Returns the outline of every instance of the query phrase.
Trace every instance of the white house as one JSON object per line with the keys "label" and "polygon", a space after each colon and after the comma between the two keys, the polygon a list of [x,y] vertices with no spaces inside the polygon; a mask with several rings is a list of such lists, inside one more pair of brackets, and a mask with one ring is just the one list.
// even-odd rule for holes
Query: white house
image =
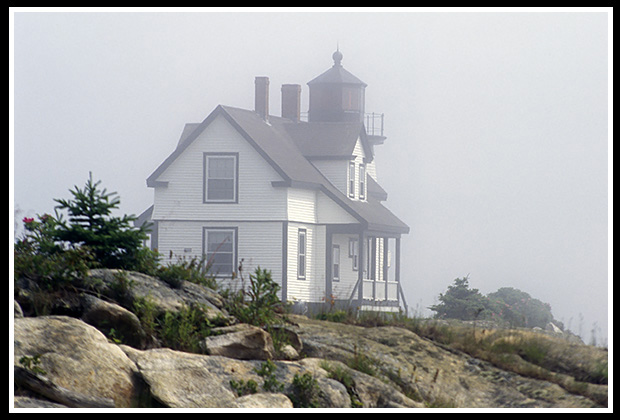
{"label": "white house", "polygon": [[186,125],[174,151],[147,179],[147,186],[154,189],[154,204],[140,216],[139,223],[149,220],[153,225],[151,244],[169,263],[178,258],[205,258],[213,263],[210,271],[223,281],[239,282],[241,277],[247,278],[258,266],[271,271],[272,277],[281,287],[281,300],[312,310],[325,305],[349,306],[365,310],[397,311],[406,304],[402,295],[400,265],[400,238],[410,229],[383,205],[388,196],[378,183],[373,150],[384,141],[381,115],[376,127],[363,108],[366,84],[341,67],[342,53],[333,53],[334,66],[308,83],[310,95],[307,122],[300,118],[300,85],[282,85],[282,114],[278,117],[269,114],[269,79],[258,76],[255,81],[255,110],[246,110],[220,105],[200,123]]}

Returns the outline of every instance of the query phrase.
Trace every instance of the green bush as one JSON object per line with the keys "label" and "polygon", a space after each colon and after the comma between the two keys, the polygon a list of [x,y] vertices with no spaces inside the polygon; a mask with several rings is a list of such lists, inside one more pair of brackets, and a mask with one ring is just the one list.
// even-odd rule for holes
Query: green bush
{"label": "green bush", "polygon": [[[43,289],[59,290],[85,277],[90,268],[99,267],[132,270],[152,274],[157,266],[157,257],[156,253],[144,247],[141,242],[146,238],[147,226],[136,228],[130,224],[137,218],[130,216],[115,217],[111,214],[120,202],[115,193],[108,193],[99,189],[100,182],[93,182],[91,176],[83,189],[77,188],[70,190],[74,199],[54,199],[58,203],[55,216],[45,214],[36,218],[23,218],[25,235],[14,244],[14,272],[16,278],[28,278],[34,281]],[[68,221],[64,220],[59,210],[68,212]]]}
{"label": "green bush", "polygon": [[526,327],[530,328],[537,327],[544,328],[550,322],[556,322],[552,314],[550,305],[537,299],[533,299],[530,295],[517,289],[509,287],[499,288],[496,292],[487,295],[494,308],[494,313],[502,320],[512,326],[517,327]]}
{"label": "green bush", "polygon": [[250,284],[248,290],[241,290],[231,295],[227,301],[227,310],[241,322],[263,327],[268,327],[276,321],[278,311],[283,307],[277,293],[281,287],[272,280],[270,271],[262,269],[259,266],[250,277]]}
{"label": "green bush", "polygon": [[263,390],[267,392],[271,392],[275,393],[282,392],[284,388],[284,384],[277,380],[275,373],[276,369],[276,366],[274,362],[269,359],[262,364],[260,368],[255,369],[255,371],[259,376],[263,377]]}
{"label": "green bush", "polygon": [[255,394],[258,390],[258,386],[256,382],[250,379],[246,382],[242,380],[238,381],[232,380],[229,381],[230,387],[234,390],[238,397],[241,397],[245,395]]}
{"label": "green bush", "polygon": [[201,341],[210,335],[212,326],[204,310],[200,305],[194,304],[188,306],[184,306],[179,310],[175,312],[166,312],[159,321],[158,335],[164,346],[176,350],[197,353],[201,353]]}
{"label": "green bush", "polygon": [[171,264],[164,266],[158,268],[154,275],[174,288],[180,288],[184,280],[186,281],[215,289],[217,285],[214,277],[209,274],[210,267],[204,256],[200,259],[194,258],[188,260],[183,258],[179,258],[176,263]]}
{"label": "green bush", "polygon": [[307,372],[301,375],[295,373],[292,384],[292,391],[288,396],[295,408],[315,408],[319,407],[320,388],[316,379],[309,373]]}
{"label": "green bush", "polygon": [[524,327],[531,328],[536,327],[545,328],[549,322],[560,323],[554,320],[550,305],[532,297],[528,294],[517,289],[509,287],[504,287],[484,297],[477,289],[469,288],[468,277],[454,279],[453,285],[449,286],[445,294],[439,294],[439,303],[428,308],[437,313],[434,317],[444,319],[475,320],[490,320],[513,327]]}
{"label": "green bush", "polygon": [[27,278],[34,281],[42,290],[58,290],[71,284],[78,279],[82,279],[95,262],[93,254],[88,247],[72,248],[66,249],[56,241],[55,233],[58,226],[58,219],[45,213],[36,220],[32,218],[24,218],[25,233],[23,237],[14,244],[14,270],[15,278]]}

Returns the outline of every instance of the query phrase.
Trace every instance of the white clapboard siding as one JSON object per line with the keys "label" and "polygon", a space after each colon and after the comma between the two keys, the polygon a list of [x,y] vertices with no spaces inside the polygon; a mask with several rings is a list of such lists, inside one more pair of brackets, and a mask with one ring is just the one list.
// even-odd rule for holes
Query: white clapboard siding
{"label": "white clapboard siding", "polygon": [[236,267],[242,262],[243,271],[241,273],[247,284],[249,280],[249,275],[254,273],[257,267],[271,271],[273,280],[282,286],[282,223],[261,221],[253,222],[227,221],[161,221],[159,225],[159,236],[160,246],[158,250],[162,256],[162,264],[177,262],[179,258],[188,260],[202,258],[204,252],[203,233],[205,228],[234,228],[237,232],[237,256]]}
{"label": "white clapboard siding", "polygon": [[317,223],[328,224],[333,223],[337,224],[354,223],[358,223],[358,221],[338,204],[328,197],[322,192],[318,191],[317,194]]}
{"label": "white clapboard siding", "polygon": [[349,239],[359,239],[358,235],[335,234],[332,237],[332,245],[338,245],[340,248],[340,279],[332,281],[332,293],[335,299],[349,299],[357,281],[359,273],[358,270],[353,270],[353,261],[351,257],[349,257]]}
{"label": "white clapboard siding", "polygon": [[[292,301],[321,302],[325,294],[324,238],[325,232],[324,226],[290,222],[288,225],[288,236],[287,285],[288,293],[287,300]],[[299,229],[305,229],[306,233],[306,267],[305,278],[298,278],[298,247]]]}
{"label": "white clapboard siding", "polygon": [[317,193],[315,190],[294,188],[287,188],[288,197],[287,206],[288,220],[296,222],[313,223],[317,223],[317,196],[316,198]]}
{"label": "white clapboard siding", "polygon": [[282,257],[283,231],[281,222],[247,222],[238,224],[238,258],[240,262],[243,258],[243,275],[247,283],[251,274],[252,276],[257,268],[265,269],[271,272],[272,279],[282,287]]}
{"label": "white clapboard siding", "polygon": [[[205,220],[228,219],[243,220],[284,220],[286,216],[286,189],[272,187],[272,181],[280,181],[281,177],[265,160],[223,117],[219,115],[159,177],[156,181],[167,182],[167,186],[155,187],[154,198],[155,203],[153,220],[193,220],[200,219]],[[239,176],[238,183],[238,203],[232,204],[203,203],[204,187],[204,153],[238,153]]]}

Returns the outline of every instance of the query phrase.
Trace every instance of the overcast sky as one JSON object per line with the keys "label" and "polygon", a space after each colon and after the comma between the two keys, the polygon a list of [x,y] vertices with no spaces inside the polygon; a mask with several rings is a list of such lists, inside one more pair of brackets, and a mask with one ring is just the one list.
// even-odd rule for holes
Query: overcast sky
{"label": "overcast sky", "polygon": [[14,197],[10,218],[53,212],[54,198],[70,198],[69,188],[83,186],[90,174],[120,196],[122,213],[137,215],[152,204],[153,190],[146,187],[146,179],[173,150],[185,123],[202,121],[218,104],[253,109],[255,75],[271,78],[271,112],[279,115],[281,83],[302,84],[302,111],[307,111],[308,91],[306,83],[329,68],[337,45],[343,54],[342,66],[366,83],[366,112],[385,113],[386,143],[375,150],[379,181],[388,192],[387,206],[411,227],[411,233],[402,239],[403,285],[410,308],[423,314],[457,277],[469,276],[470,285],[486,294],[503,287],[515,287],[551,305],[554,316],[589,342],[595,325],[597,341],[607,340],[608,312],[611,307],[610,225],[610,108],[613,99],[608,70],[613,63],[609,42],[609,9],[563,9],[541,12],[485,9],[475,12],[406,9],[282,10],[234,12],[184,8],[185,13],[172,13],[176,9],[92,12],[87,9],[13,9],[10,96],[11,179]]}

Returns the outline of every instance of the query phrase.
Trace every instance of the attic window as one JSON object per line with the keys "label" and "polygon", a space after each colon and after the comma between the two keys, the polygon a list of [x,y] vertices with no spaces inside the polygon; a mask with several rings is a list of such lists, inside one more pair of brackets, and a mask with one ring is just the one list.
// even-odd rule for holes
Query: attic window
{"label": "attic window", "polygon": [[204,172],[205,176],[204,183],[204,202],[209,203],[236,203],[238,199],[238,154],[205,153],[204,158]]}
{"label": "attic window", "polygon": [[363,200],[364,198],[365,200],[365,196],[366,186],[365,188],[366,180],[366,175],[365,166],[360,164],[359,169],[359,198]]}
{"label": "attic window", "polygon": [[355,162],[350,162],[349,165],[349,180],[348,178],[349,189],[348,194],[350,198],[354,198],[355,196]]}

